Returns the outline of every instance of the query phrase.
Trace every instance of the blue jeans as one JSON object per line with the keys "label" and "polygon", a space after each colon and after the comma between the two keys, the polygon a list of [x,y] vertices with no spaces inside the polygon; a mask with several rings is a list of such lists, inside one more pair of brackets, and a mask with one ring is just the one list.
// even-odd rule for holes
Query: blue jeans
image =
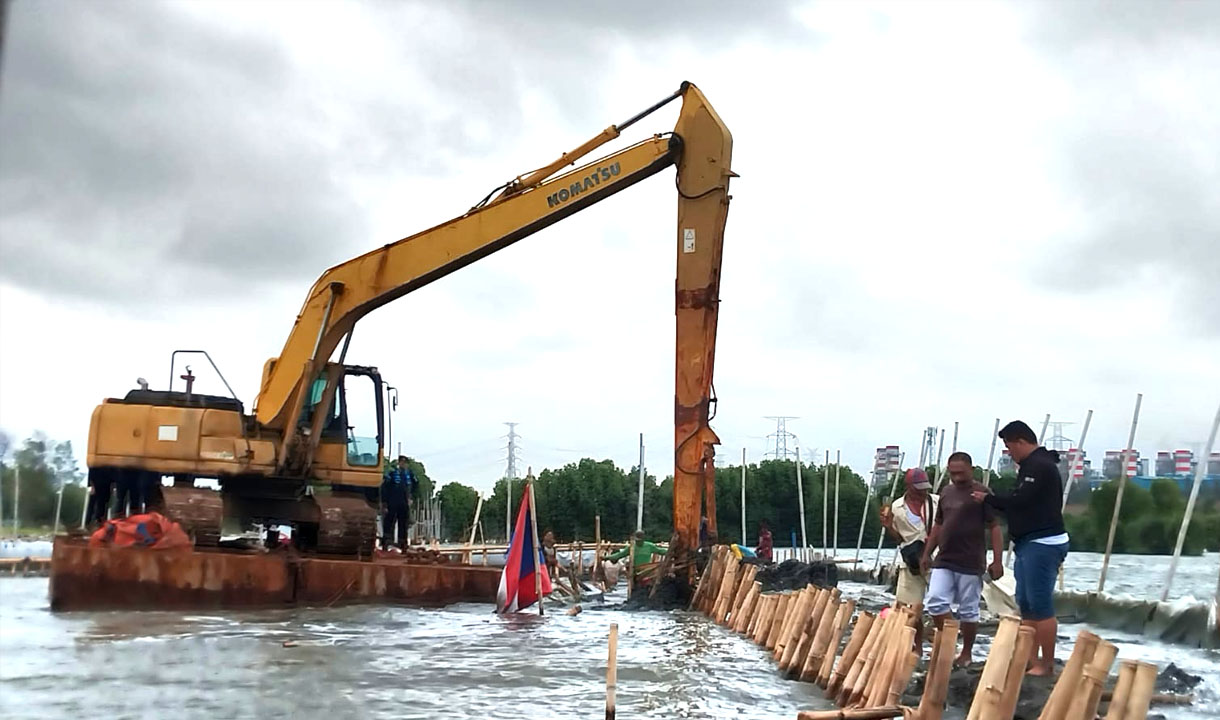
{"label": "blue jeans", "polygon": [[1058,569],[1066,557],[1070,544],[1048,545],[1025,539],[1015,545],[1014,577],[1016,584],[1016,598],[1022,618],[1028,620],[1044,620],[1054,617],[1053,595]]}

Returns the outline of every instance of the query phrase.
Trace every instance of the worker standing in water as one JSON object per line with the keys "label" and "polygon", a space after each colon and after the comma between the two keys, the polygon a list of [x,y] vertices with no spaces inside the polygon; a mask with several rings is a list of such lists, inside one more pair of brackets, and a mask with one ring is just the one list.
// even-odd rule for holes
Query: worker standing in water
{"label": "worker standing in water", "polygon": [[[637,530],[634,534],[634,552],[633,559],[638,577],[641,567],[651,562],[653,554],[662,555],[666,554],[666,549],[646,540],[642,530]],[[606,557],[607,561],[614,562],[627,556],[631,548],[631,544]]]}
{"label": "worker standing in water", "polygon": [[405,551],[407,544],[410,500],[413,494],[415,482],[414,476],[408,465],[407,456],[400,455],[397,460],[397,464],[388,471],[383,480],[382,491],[383,526],[382,533],[382,549],[388,549],[395,528],[397,528],[397,545]]}
{"label": "worker standing in water", "polygon": [[1016,584],[1016,597],[1023,623],[1034,628],[1036,645],[1041,653],[1030,665],[1029,674],[1039,676],[1053,674],[1054,654],[1058,625],[1053,603],[1054,582],[1069,550],[1069,538],[1062,519],[1062,481],[1058,468],[1058,454],[1041,446],[1030,425],[1018,420],[1008,424],[997,433],[1020,470],[1013,492],[1006,494],[987,494],[977,491],[973,493],[973,499],[1006,515],[1016,558],[1013,570]]}
{"label": "worker standing in water", "polygon": [[920,561],[938,504],[938,497],[930,493],[931,485],[925,471],[920,468],[912,468],[906,471],[904,478],[905,492],[887,508],[882,508],[881,523],[889,535],[898,542],[902,561],[899,567],[896,591],[896,601],[912,607],[916,620],[915,644],[917,648],[922,648],[924,625],[922,619],[923,599],[927,589],[927,577],[920,567]]}

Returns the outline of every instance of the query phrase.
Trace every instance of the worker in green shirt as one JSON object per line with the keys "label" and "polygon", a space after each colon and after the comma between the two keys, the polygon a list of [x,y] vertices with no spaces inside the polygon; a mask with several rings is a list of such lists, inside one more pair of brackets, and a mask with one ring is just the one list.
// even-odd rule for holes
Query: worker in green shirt
{"label": "worker in green shirt", "polygon": [[[634,532],[634,564],[637,568],[651,562],[653,554],[666,555],[666,548],[660,547],[644,539],[644,534],[642,530]],[[609,555],[606,559],[613,562],[627,556],[630,546]]]}

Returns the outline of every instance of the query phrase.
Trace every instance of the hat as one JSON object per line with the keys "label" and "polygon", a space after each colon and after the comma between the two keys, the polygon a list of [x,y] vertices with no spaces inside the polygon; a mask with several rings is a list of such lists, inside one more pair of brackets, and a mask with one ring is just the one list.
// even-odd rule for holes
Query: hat
{"label": "hat", "polygon": [[925,471],[920,468],[912,468],[907,470],[904,478],[906,486],[911,488],[925,490],[930,489],[931,485]]}

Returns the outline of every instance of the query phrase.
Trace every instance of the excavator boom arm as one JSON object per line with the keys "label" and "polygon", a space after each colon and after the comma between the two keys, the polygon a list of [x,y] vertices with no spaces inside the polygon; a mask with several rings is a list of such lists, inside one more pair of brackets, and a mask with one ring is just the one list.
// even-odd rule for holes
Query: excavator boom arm
{"label": "excavator boom arm", "polygon": [[[714,493],[710,491],[712,446],[719,442],[708,426],[717,317],[722,243],[727,210],[732,138],[700,90],[685,82],[677,93],[618,127],[613,126],[553,163],[506,185],[503,194],[457,218],[342,263],[326,271],[312,287],[280,355],[267,363],[255,410],[261,426],[284,431],[280,464],[289,453],[309,384],[317,377],[342,339],[365,314],[565,218],[672,165],[677,164],[678,211],[676,312],[677,346],[675,409],[675,527],[689,544],[693,544],[699,521],[701,498],[707,488],[708,518],[715,530]],[[673,134],[656,136],[553,178],[549,176],[618,135],[618,131],[676,97],[683,103]]]}

